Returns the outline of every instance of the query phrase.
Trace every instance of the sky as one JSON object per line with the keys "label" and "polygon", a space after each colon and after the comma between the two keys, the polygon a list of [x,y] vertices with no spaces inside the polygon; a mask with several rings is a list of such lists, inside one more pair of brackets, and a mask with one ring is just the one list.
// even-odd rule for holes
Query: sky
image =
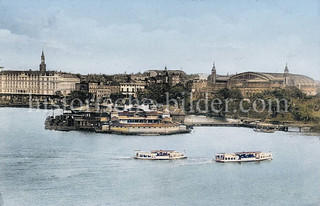
{"label": "sky", "polygon": [[90,73],[102,73],[106,74],[143,72],[150,69],[181,69],[187,73],[210,73],[214,61],[218,74],[233,74],[247,71],[268,72],[283,72],[287,61],[290,73],[303,74],[320,80],[320,0],[197,0],[137,0],[133,1],[125,0],[110,1],[96,0],[64,1],[0,0],[0,66],[7,70],[35,70],[39,68],[41,52],[43,48],[46,57],[47,69],[85,74]]}

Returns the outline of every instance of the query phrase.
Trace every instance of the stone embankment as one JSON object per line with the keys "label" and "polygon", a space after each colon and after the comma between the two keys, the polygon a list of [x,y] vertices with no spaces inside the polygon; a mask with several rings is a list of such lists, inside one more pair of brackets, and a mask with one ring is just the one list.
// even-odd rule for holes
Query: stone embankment
{"label": "stone embankment", "polygon": [[259,119],[244,118],[238,119],[227,118],[223,119],[224,118],[209,117],[202,115],[188,115],[185,117],[184,124],[185,124],[189,126],[209,126],[232,127],[241,127],[254,128],[259,127],[279,130],[280,131],[305,132],[320,132],[320,127],[314,126],[315,125],[303,124],[272,124],[263,122]]}

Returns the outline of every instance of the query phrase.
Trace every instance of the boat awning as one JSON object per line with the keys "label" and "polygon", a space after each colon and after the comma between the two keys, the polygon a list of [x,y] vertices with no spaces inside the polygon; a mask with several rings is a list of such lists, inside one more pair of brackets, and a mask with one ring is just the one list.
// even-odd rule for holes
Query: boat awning
{"label": "boat awning", "polygon": [[238,152],[234,153],[238,155],[239,154],[258,154],[262,152],[260,151],[254,151],[252,152]]}
{"label": "boat awning", "polygon": [[174,152],[174,150],[152,150],[151,152],[153,153],[162,152]]}

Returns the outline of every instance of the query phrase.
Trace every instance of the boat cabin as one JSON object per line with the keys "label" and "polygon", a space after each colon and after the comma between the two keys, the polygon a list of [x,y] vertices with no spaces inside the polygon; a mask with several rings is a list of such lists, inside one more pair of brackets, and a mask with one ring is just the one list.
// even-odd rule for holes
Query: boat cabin
{"label": "boat cabin", "polygon": [[271,160],[272,158],[272,154],[271,152],[265,153],[263,153],[259,151],[254,151],[256,152],[239,152],[227,154],[228,153],[216,153],[215,156],[215,160],[219,162],[245,162],[254,161]]}

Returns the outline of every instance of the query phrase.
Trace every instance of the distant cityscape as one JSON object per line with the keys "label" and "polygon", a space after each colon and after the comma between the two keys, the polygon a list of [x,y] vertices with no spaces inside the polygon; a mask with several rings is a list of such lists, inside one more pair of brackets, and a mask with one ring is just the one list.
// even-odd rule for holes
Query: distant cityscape
{"label": "distant cityscape", "polygon": [[298,88],[307,95],[316,95],[319,91],[319,86],[315,80],[310,77],[302,75],[290,73],[288,65],[284,65],[284,73],[245,72],[232,75],[219,75],[213,62],[210,75],[200,74],[187,74],[181,70],[171,70],[166,67],[161,70],[149,70],[143,73],[129,74],[117,74],[113,75],[103,74],[91,74],[85,75],[54,71],[47,71],[44,52],[42,51],[41,58],[41,62],[37,71],[31,70],[21,71],[9,70],[2,70],[0,74],[0,93],[2,99],[10,99],[14,96],[23,96],[32,94],[41,97],[48,97],[56,95],[67,96],[73,91],[81,91],[90,93],[94,99],[100,99],[108,98],[114,94],[119,95],[137,97],[139,92],[143,92],[149,86],[153,84],[166,84],[171,86],[182,85],[190,91],[195,99],[214,95],[220,90],[224,88],[234,89],[235,88],[240,90],[243,97],[249,97],[267,90],[273,90],[279,88],[294,87]]}

